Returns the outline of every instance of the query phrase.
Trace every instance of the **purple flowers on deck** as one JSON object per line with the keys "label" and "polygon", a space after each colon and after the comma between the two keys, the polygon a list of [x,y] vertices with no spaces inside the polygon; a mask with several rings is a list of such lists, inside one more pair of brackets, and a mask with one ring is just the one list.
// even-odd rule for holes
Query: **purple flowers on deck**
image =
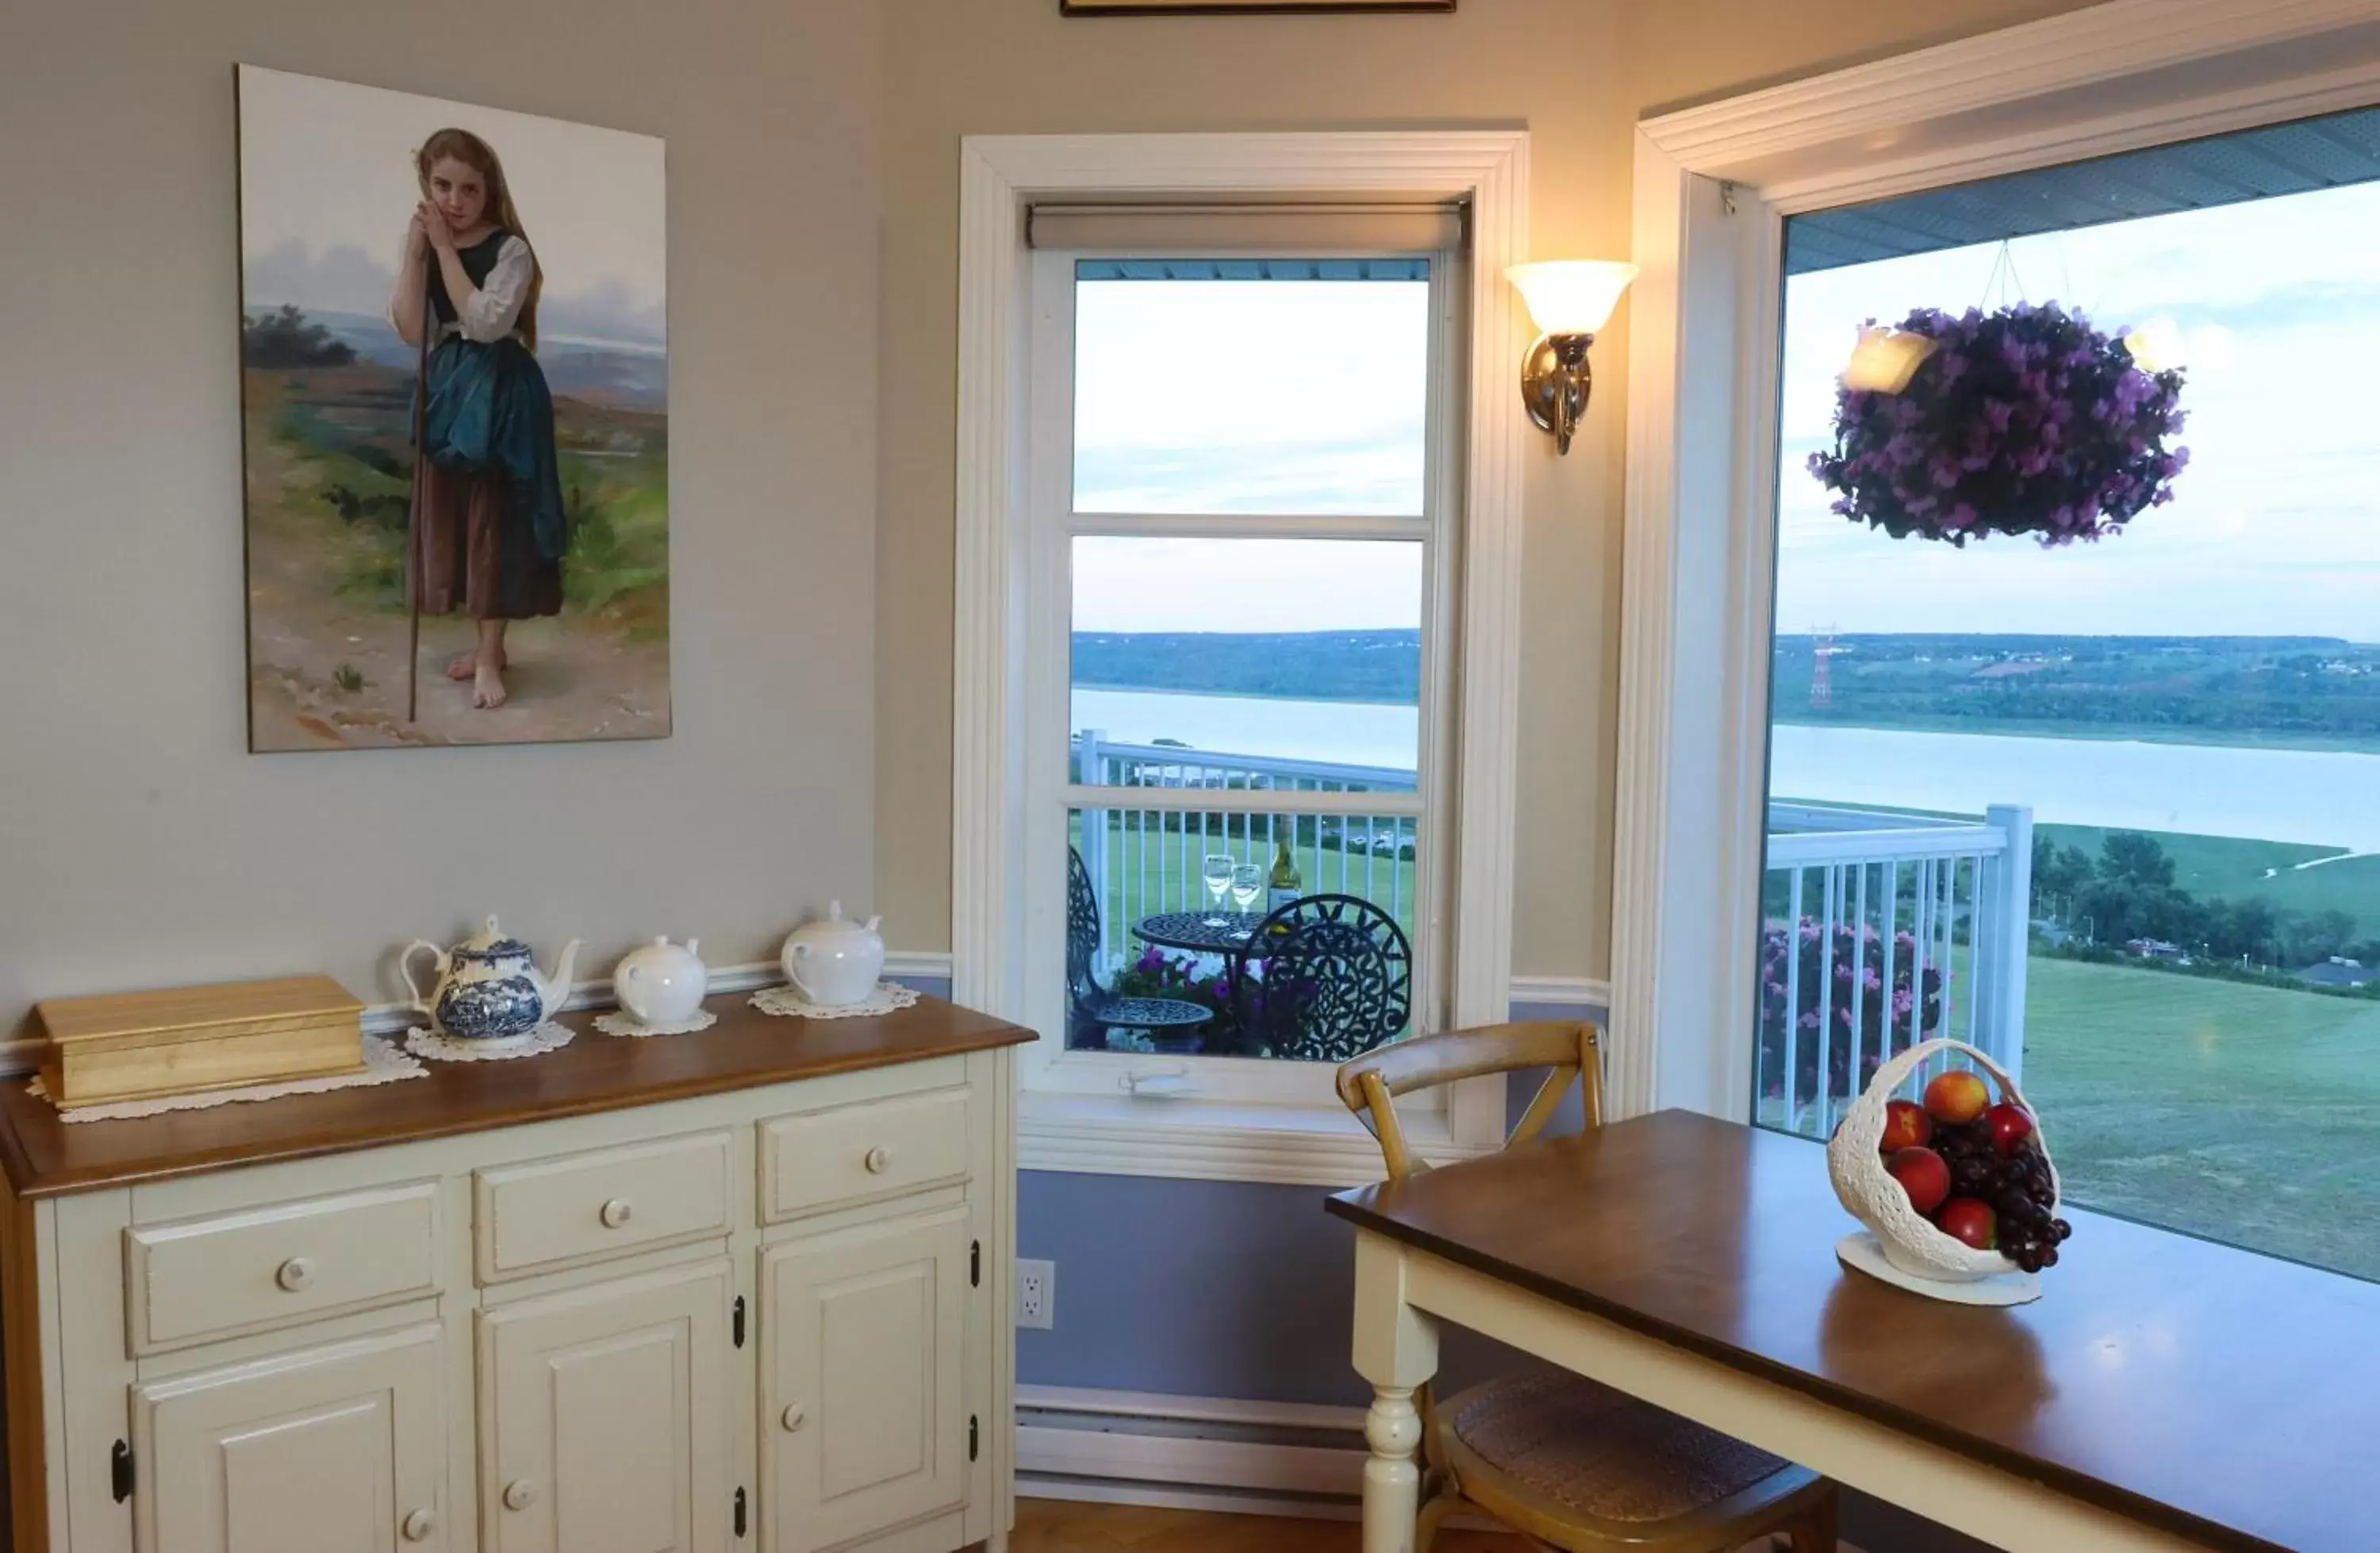
{"label": "purple flowers on deck", "polygon": [[[1793,1094],[1805,1100],[1825,1093],[1845,1098],[1863,1089],[1885,1058],[1941,1031],[1944,981],[1941,966],[1927,963],[1921,973],[1919,943],[1909,930],[1895,931],[1888,948],[1876,924],[1835,923],[1831,929],[1807,916],[1791,925],[1772,920],[1764,926],[1760,953],[1761,989],[1758,1037],[1761,1092],[1773,1097],[1785,1093],[1788,1045],[1792,1048]],[[1819,1074],[1823,1045],[1827,1070],[1823,1085]],[[1888,960],[1891,984],[1888,997],[1884,985]],[[1796,1038],[1787,1041],[1789,1019]]]}
{"label": "purple flowers on deck", "polygon": [[1808,467],[1836,496],[1833,512],[1902,538],[1915,535],[1963,546],[1970,537],[2030,533],[2050,547],[2114,534],[2140,513],[2172,500],[2172,481],[2188,466],[2188,450],[2167,443],[2183,429],[2180,371],[2144,371],[2119,339],[2095,331],[2084,317],[2052,303],[1954,316],[1932,309],[1914,311],[1898,328],[1938,342],[1900,394],[1844,387],[1838,395],[1835,449],[1812,455]]}

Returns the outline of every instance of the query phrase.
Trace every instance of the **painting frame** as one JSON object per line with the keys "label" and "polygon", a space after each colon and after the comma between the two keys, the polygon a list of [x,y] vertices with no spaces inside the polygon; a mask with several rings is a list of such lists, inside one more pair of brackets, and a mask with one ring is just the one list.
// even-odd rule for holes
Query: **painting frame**
{"label": "painting frame", "polygon": [[1204,16],[1214,17],[1373,14],[1445,14],[1456,12],[1459,0],[1061,0],[1061,14],[1069,17],[1101,18]]}
{"label": "painting frame", "polygon": [[[674,735],[666,140],[648,132],[239,62],[234,69],[246,740],[250,754],[662,740]],[[432,143],[458,133],[495,159],[481,226],[450,231],[473,319],[417,293],[408,336],[392,280],[443,268],[436,242],[425,242],[417,272],[407,213],[432,208]],[[373,191],[368,224],[314,230],[305,221],[337,205],[322,183],[347,177]],[[514,358],[441,382],[432,362],[467,340]],[[486,701],[468,666],[492,625],[502,692]],[[473,334],[483,302],[502,299],[510,262],[526,302]],[[370,124],[375,139],[336,159],[347,119]],[[289,147],[320,124],[324,146],[307,168]],[[524,439],[454,428],[540,426]],[[291,193],[273,176],[296,172],[316,187]],[[480,406],[425,421],[431,401],[460,406]]]}

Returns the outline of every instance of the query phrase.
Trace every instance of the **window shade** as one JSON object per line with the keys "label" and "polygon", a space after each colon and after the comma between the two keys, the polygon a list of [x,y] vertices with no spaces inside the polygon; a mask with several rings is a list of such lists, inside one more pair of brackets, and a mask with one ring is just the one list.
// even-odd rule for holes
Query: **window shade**
{"label": "window shade", "polygon": [[1463,206],[1444,202],[1251,204],[1037,204],[1028,211],[1028,246],[1044,249],[1196,254],[1340,252],[1429,254],[1463,248],[1466,240]]}

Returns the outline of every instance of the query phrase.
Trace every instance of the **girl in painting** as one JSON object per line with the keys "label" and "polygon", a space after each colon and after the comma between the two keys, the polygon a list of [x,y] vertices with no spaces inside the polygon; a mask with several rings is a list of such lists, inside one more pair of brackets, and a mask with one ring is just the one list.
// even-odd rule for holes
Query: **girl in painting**
{"label": "girl in painting", "polygon": [[421,198],[409,224],[391,304],[390,320],[406,343],[418,345],[430,330],[422,476],[411,528],[408,584],[421,610],[434,613],[466,613],[477,623],[477,645],[447,665],[449,678],[472,683],[472,705],[491,709],[505,702],[506,623],[560,613],[567,533],[558,476],[552,400],[535,355],[541,271],[525,235],[496,153],[482,139],[457,127],[431,135],[415,155]]}

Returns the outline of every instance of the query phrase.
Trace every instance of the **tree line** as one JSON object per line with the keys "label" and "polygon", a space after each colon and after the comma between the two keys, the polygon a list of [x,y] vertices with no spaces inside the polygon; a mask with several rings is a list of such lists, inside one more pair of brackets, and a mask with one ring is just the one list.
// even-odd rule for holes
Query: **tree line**
{"label": "tree line", "polygon": [[2035,921],[2053,921],[2099,945],[2122,945],[2145,939],[2171,944],[2186,954],[2261,969],[2299,970],[2339,955],[2380,965],[2380,939],[2359,939],[2359,921],[2345,911],[2280,912],[2260,899],[2198,898],[2177,885],[2175,862],[2151,835],[2119,831],[2107,835],[2095,858],[2076,845],[2057,846],[2046,834],[2035,833],[2033,867],[2033,904]]}

